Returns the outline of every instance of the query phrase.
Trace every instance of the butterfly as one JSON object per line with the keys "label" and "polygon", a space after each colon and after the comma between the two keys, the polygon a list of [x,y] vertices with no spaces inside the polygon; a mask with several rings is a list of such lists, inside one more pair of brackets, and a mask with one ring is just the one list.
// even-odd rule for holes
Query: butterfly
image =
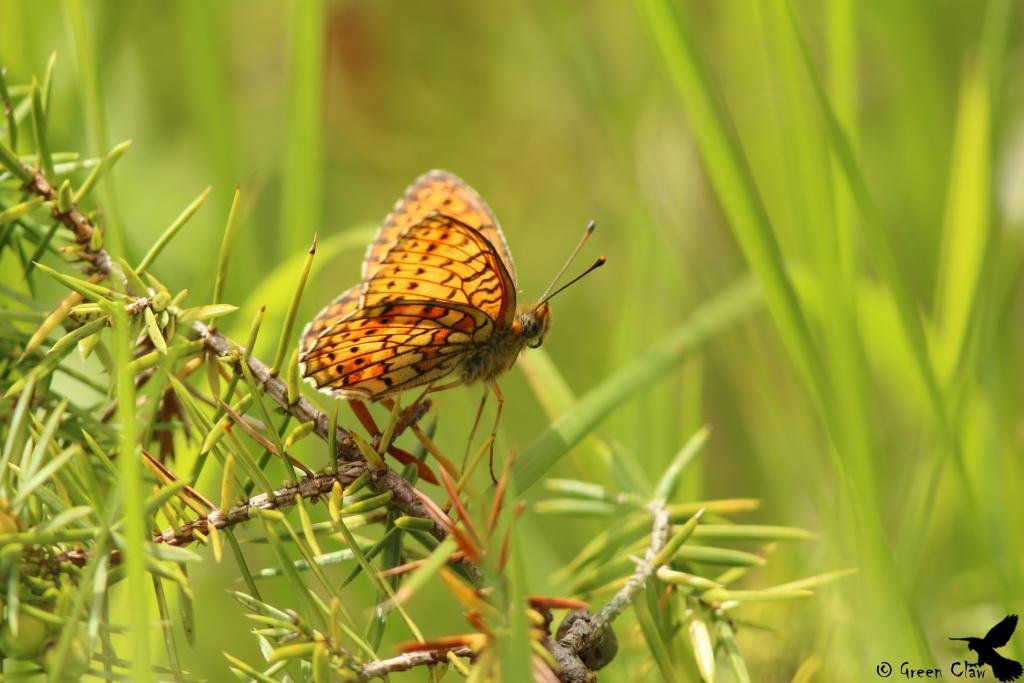
{"label": "butterfly", "polygon": [[570,258],[537,304],[518,307],[515,268],[509,248],[496,218],[482,198],[467,184],[451,173],[435,170],[418,177],[387,216],[365,254],[361,282],[342,293],[307,324],[300,339],[300,370],[303,378],[321,391],[340,398],[378,400],[422,386],[434,392],[463,384],[484,383],[498,397],[498,417],[504,400],[495,380],[512,366],[524,348],[540,346],[551,324],[550,298],[606,261],[602,256],[592,267],[556,291],[551,291],[593,230],[592,222]]}

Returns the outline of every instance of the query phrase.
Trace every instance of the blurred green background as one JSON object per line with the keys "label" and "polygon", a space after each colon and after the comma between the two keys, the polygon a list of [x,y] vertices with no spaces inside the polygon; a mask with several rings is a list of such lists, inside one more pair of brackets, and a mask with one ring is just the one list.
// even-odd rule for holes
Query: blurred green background
{"label": "blurred green background", "polygon": [[[712,438],[684,485],[690,498],[757,497],[764,506],[752,519],[821,531],[815,543],[778,548],[768,568],[749,577],[753,588],[842,567],[859,567],[860,575],[808,601],[741,611],[740,643],[756,681],[788,681],[811,656],[820,681],[872,681],[879,660],[942,666],[967,654],[946,637],[981,634],[1002,615],[1024,609],[1024,502],[1021,271],[1024,255],[1024,89],[1020,3],[1009,0],[886,0],[659,2],[206,2],[146,3],[0,0],[0,60],[15,83],[43,73],[51,50],[58,53],[50,129],[52,148],[101,152],[125,138],[134,142],[101,194],[112,249],[120,242],[134,261],[202,188],[213,186],[209,200],[153,268],[163,281],[207,298],[232,191],[241,185],[243,211],[225,299],[245,306],[225,327],[243,339],[253,312],[266,304],[271,331],[283,318],[300,258],[317,231],[325,244],[301,311],[305,319],[355,280],[368,234],[416,175],[434,167],[454,171],[477,189],[499,217],[516,259],[524,300],[542,291],[590,218],[599,226],[588,250],[608,255],[608,266],[559,297],[545,350],[579,396],[676,328],[694,308],[752,272],[768,303],[603,421],[598,433],[655,477],[698,425],[711,424]],[[240,609],[223,591],[242,586],[232,560],[214,564],[193,569],[201,608],[197,648],[182,652],[184,667],[217,681],[228,675],[221,651],[260,658]],[[531,593],[558,593],[550,578],[602,524],[591,520],[527,517],[522,521]],[[519,367],[504,378],[503,448],[523,448],[549,421]],[[461,388],[439,396],[439,443],[460,455],[479,393]],[[441,597],[412,606],[443,634],[467,630],[459,614],[437,618]],[[583,449],[557,471],[608,484],[608,475]],[[642,650],[628,648],[601,680],[633,681]],[[819,100],[819,83],[839,124],[834,129]],[[275,334],[266,334],[257,353],[271,354]],[[388,632],[390,642],[408,639],[399,624]],[[1006,654],[1024,655],[1024,636]]]}

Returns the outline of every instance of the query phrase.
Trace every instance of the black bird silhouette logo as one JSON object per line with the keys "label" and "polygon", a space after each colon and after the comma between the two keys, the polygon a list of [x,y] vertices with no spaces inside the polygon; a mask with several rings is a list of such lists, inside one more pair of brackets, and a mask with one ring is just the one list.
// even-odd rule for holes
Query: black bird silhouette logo
{"label": "black bird silhouette logo", "polygon": [[1018,621],[1017,615],[1009,615],[1002,620],[988,631],[984,638],[969,637],[949,638],[953,640],[967,641],[969,650],[976,652],[978,656],[977,666],[988,664],[991,668],[993,675],[1000,681],[1005,682],[1017,680],[1024,672],[1024,667],[1018,662],[999,655],[995,650],[1006,645],[1014,632]]}

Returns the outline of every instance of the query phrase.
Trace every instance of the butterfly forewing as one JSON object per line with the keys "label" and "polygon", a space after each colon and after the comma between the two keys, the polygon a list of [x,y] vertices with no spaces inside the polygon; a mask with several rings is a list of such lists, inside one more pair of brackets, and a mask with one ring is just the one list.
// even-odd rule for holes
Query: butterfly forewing
{"label": "butterfly forewing", "polygon": [[[433,382],[456,370],[461,360],[478,344],[488,341],[496,326],[508,328],[515,313],[515,285],[492,244],[479,231],[450,216],[433,214],[406,230],[387,253],[364,284],[358,306],[341,319],[313,321],[321,332],[304,343],[303,374],[319,388],[338,394],[376,399]],[[348,292],[337,305],[351,306]]]}
{"label": "butterfly forewing", "polygon": [[515,281],[516,275],[512,257],[498,222],[483,199],[468,185],[453,174],[439,170],[433,170],[419,177],[406,191],[393,210],[385,219],[368,249],[364,260],[362,274],[365,281],[372,277],[390,250],[406,231],[434,212],[450,216],[475,229],[495,248],[511,278]]}
{"label": "butterfly forewing", "polygon": [[510,325],[515,311],[515,285],[493,247],[478,231],[448,215],[431,214],[405,232],[384,258],[372,277],[367,280],[360,306],[367,307],[391,301],[420,300],[466,305],[476,308],[501,325]]}
{"label": "butterfly forewing", "polygon": [[307,351],[323,331],[357,309],[366,282],[373,277],[391,250],[406,231],[434,212],[449,216],[477,230],[492,246],[500,258],[511,280],[515,284],[515,271],[512,257],[498,222],[484,200],[466,183],[451,173],[439,170],[434,170],[420,176],[406,191],[393,210],[385,219],[367,250],[362,267],[363,284],[352,287],[319,312],[303,332],[299,349]]}

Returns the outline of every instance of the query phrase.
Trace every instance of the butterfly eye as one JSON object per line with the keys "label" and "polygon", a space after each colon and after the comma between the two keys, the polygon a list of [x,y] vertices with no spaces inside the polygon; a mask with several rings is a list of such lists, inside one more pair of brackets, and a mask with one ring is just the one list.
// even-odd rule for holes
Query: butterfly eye
{"label": "butterfly eye", "polygon": [[538,321],[532,316],[522,316],[522,334],[527,340],[531,340],[528,344],[532,345],[532,339],[540,333]]}

